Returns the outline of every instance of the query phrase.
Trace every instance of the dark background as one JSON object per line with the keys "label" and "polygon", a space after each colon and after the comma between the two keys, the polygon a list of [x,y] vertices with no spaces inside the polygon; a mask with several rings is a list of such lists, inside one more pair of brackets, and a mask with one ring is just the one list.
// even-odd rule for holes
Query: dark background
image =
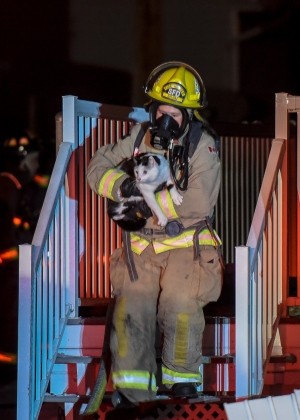
{"label": "dark background", "polygon": [[[52,141],[55,136],[55,114],[61,110],[61,96],[68,94],[76,95],[83,99],[99,101],[112,104],[141,106],[133,95],[133,79],[136,74],[107,65],[108,56],[104,66],[72,62],[70,58],[70,41],[72,37],[70,22],[70,9],[71,1],[53,0],[49,2],[34,0],[1,0],[0,8],[0,139],[17,127],[30,128],[47,142]],[[239,41],[239,57],[236,70],[239,76],[239,92],[225,92],[212,85],[208,85],[209,116],[213,122],[272,121],[274,117],[274,93],[283,91],[296,95],[300,94],[300,62],[298,42],[299,34],[300,0],[252,0],[259,5],[260,10],[239,12],[239,21],[241,37]],[[134,13],[137,21],[135,43],[137,43],[135,60],[139,69],[140,78],[158,64],[171,58],[164,47],[164,22],[167,17],[160,14],[162,1],[153,0],[133,1],[124,1],[124,11],[129,14]],[[187,38],[184,57],[188,58],[189,46],[192,40]],[[177,35],[181,36],[180,15],[174,26],[179,29]],[[189,7],[189,0],[182,6]],[[195,61],[191,53],[191,65]],[[88,2],[85,13],[89,13]],[[114,29],[118,35],[118,26]],[[220,65],[220,72],[224,71]],[[111,42],[108,36],[107,43]],[[200,45],[199,54],[202,54]]]}

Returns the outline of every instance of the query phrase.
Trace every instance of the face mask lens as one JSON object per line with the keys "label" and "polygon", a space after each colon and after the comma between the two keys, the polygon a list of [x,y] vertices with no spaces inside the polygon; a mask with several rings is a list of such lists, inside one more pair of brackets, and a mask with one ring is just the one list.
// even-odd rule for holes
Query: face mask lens
{"label": "face mask lens", "polygon": [[156,120],[157,128],[157,136],[165,138],[169,140],[170,140],[178,135],[179,125],[174,119],[174,118],[167,114],[165,114]]}
{"label": "face mask lens", "polygon": [[165,114],[157,119],[156,119],[154,128],[152,126],[152,144],[155,148],[159,149],[163,149],[167,150],[171,139],[177,138],[179,131],[179,125],[174,118],[167,114]]}

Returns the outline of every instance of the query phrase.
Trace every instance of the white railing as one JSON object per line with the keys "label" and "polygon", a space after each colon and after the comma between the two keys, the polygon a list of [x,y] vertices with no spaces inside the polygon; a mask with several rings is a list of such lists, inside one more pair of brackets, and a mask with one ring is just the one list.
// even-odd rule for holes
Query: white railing
{"label": "white railing", "polygon": [[65,175],[73,146],[69,143],[63,143],[59,151],[33,240],[31,245],[21,245],[19,256],[19,319],[18,374],[17,416],[18,420],[36,419],[39,413],[61,337],[68,318],[74,312],[76,300],[76,270],[72,270],[75,254],[75,241],[73,237],[74,228],[73,224],[74,220],[71,216],[73,204],[68,198],[68,181]]}
{"label": "white railing", "polygon": [[282,285],[286,278],[286,246],[287,242],[286,213],[286,140],[277,139],[273,142],[246,246],[236,246],[236,397],[241,398],[261,394],[266,366],[270,357],[282,308]]}
{"label": "white railing", "polygon": [[[85,169],[88,163],[81,150],[87,139],[91,140],[96,134],[99,121],[101,104],[93,102],[82,101],[73,96],[63,97],[63,136],[32,243],[21,245],[19,252],[19,311],[18,344],[17,420],[34,420],[38,417],[65,327],[69,317],[78,317],[79,295],[79,277],[80,261],[85,251],[85,226],[80,224],[81,209],[85,202],[85,191],[82,187],[85,183]],[[142,121],[147,115],[144,110],[132,108],[127,120]],[[109,120],[103,126],[104,138],[112,139]],[[115,136],[121,137],[124,133],[123,124],[111,124],[116,130]],[[95,261],[99,257],[95,255]]]}

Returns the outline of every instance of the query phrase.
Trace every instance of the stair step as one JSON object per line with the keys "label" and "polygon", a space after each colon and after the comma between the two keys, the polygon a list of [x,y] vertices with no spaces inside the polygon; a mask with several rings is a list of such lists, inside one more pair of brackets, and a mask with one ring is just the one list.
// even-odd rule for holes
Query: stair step
{"label": "stair step", "polygon": [[58,364],[65,364],[72,363],[76,364],[80,363],[85,364],[95,363],[99,363],[101,359],[100,357],[84,356],[70,355],[62,354],[58,354],[55,363]]}
{"label": "stair step", "polygon": [[90,317],[79,317],[69,318],[67,324],[68,325],[72,326],[77,325],[92,325],[105,326],[106,324],[106,317],[97,316],[94,316]]}
{"label": "stair step", "polygon": [[75,394],[68,394],[58,395],[50,394],[46,393],[44,398],[44,402],[59,403],[75,403],[82,399],[82,398],[87,399],[89,398],[86,396],[82,396]]}
{"label": "stair step", "polygon": [[295,354],[289,353],[290,354],[277,355],[271,356],[269,362],[277,364],[278,363],[295,363],[297,362],[297,358]]}
{"label": "stair step", "polygon": [[[55,364],[65,364],[72,363],[76,364],[81,363],[83,364],[98,363],[101,361],[101,357],[83,356],[78,356],[59,354],[56,359]],[[202,356],[202,364],[216,364],[235,363],[235,355],[227,355],[217,356],[213,355],[209,356],[205,355],[206,356]],[[158,363],[161,362],[161,358],[158,356],[157,361]],[[279,361],[272,361],[272,363],[279,363]],[[289,359],[288,362],[292,362]]]}
{"label": "stair step", "polygon": [[[207,419],[216,419],[225,420],[225,414],[222,402],[205,400],[202,402],[191,403],[185,400],[180,402],[174,401],[171,404],[164,401],[159,401],[152,404],[141,404],[137,407],[135,412],[136,418],[164,420],[169,419],[194,419],[198,418]],[[112,403],[106,399],[101,405],[101,407],[95,416],[86,416],[86,418],[97,418],[102,419],[107,418],[120,420],[121,419],[129,418],[127,410],[118,410],[118,413],[114,413]],[[61,411],[60,411],[60,417],[58,417],[58,413],[53,413],[53,407],[57,407],[61,410],[61,402],[53,403],[47,403],[43,404],[39,418],[47,420],[50,418],[65,418]],[[81,418],[80,414],[77,412],[73,412],[74,418]],[[81,415],[84,406],[84,402],[80,411]],[[227,399],[228,402],[232,402],[235,400]]]}
{"label": "stair step", "polygon": [[[79,401],[83,403],[87,403],[90,399],[90,395],[84,395],[71,393],[57,394],[46,393],[44,398],[44,402],[47,403],[71,403],[75,404]],[[112,393],[106,393],[103,398],[103,402],[110,402]]]}
{"label": "stair step", "polygon": [[[235,355],[223,355],[219,356],[211,355],[203,355],[202,358],[202,363],[211,365],[212,364],[223,364],[234,363],[235,361]],[[161,355],[156,358],[157,363],[160,364],[162,363]]]}
{"label": "stair step", "polygon": [[213,356],[202,356],[202,363],[205,364],[219,364],[234,363],[235,361],[235,355],[229,355],[215,356],[211,355]]}
{"label": "stair step", "polygon": [[[175,402],[181,404],[191,403],[212,402],[216,402],[221,403],[235,400],[234,393],[230,392],[225,393],[215,392],[208,392],[203,394],[200,394],[198,398],[192,398],[188,399],[180,398],[173,398],[170,396],[165,398],[161,395],[157,400],[149,401],[141,404],[161,403],[166,404],[170,404]],[[87,403],[90,399],[90,395],[68,394],[55,395],[55,394],[46,393],[45,395],[44,402],[59,403],[75,403],[79,401],[83,403]],[[106,392],[103,398],[103,402],[107,402],[111,401],[112,392]]]}

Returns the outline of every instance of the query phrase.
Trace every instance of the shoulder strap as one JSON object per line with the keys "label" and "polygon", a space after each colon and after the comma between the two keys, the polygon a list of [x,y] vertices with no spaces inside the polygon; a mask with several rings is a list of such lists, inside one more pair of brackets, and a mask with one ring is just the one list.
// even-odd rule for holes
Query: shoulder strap
{"label": "shoulder strap", "polygon": [[141,127],[137,135],[134,145],[134,154],[136,150],[139,149],[140,145],[145,134],[150,125],[150,121],[146,121],[141,124]]}
{"label": "shoulder strap", "polygon": [[193,121],[191,124],[190,131],[189,129],[188,136],[189,147],[188,152],[188,156],[190,159],[193,155],[198,145],[202,135],[203,129],[203,124],[199,121]]}
{"label": "shoulder strap", "polygon": [[189,146],[188,155],[190,159],[193,155],[198,145],[202,135],[203,131],[206,131],[214,138],[215,142],[215,146],[217,153],[219,153],[220,147],[220,138],[218,135],[207,122],[193,121],[192,121],[190,130],[189,131],[188,136]]}

